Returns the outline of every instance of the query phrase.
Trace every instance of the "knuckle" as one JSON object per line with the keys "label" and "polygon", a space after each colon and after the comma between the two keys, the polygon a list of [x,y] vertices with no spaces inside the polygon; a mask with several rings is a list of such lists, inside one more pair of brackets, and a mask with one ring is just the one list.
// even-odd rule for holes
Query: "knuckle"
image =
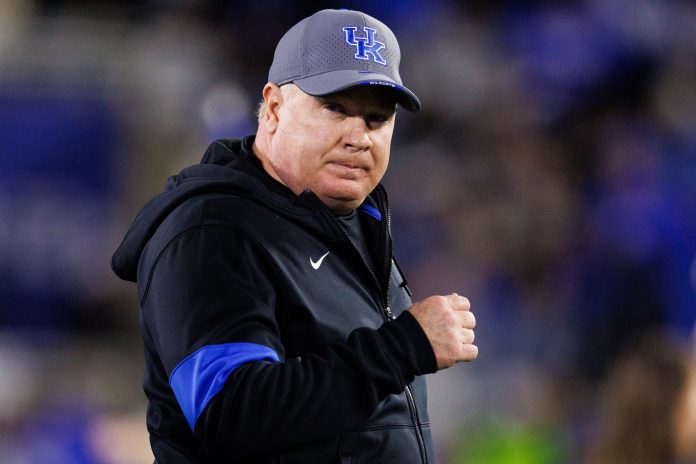
{"label": "knuckle", "polygon": [[465,343],[471,343],[473,342],[475,338],[475,334],[473,330],[471,329],[465,329],[464,337],[465,341]]}
{"label": "knuckle", "polygon": [[478,346],[474,345],[470,345],[472,346],[472,353],[473,359],[476,359],[478,356],[479,351]]}
{"label": "knuckle", "polygon": [[476,319],[475,315],[471,312],[467,312],[466,315],[466,325],[467,327],[472,329],[476,327]]}
{"label": "knuckle", "polygon": [[468,361],[472,361],[478,357],[478,347],[475,345],[470,345],[465,345],[465,350],[464,360]]}

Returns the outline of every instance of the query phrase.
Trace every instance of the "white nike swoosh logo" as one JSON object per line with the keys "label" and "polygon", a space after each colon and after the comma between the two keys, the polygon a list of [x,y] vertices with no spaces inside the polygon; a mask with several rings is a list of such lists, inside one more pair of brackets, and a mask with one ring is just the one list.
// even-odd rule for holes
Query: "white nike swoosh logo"
{"label": "white nike swoosh logo", "polygon": [[312,266],[315,270],[319,269],[324,259],[330,252],[327,252],[315,262],[310,256],[310,262]]}

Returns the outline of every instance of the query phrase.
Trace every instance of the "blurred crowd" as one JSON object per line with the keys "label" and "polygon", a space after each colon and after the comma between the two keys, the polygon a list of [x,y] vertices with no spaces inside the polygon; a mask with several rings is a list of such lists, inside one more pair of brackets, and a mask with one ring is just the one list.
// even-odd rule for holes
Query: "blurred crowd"
{"label": "blurred crowd", "polygon": [[145,399],[140,388],[143,360],[136,289],[111,275],[109,261],[138,208],[162,187],[167,176],[198,160],[211,140],[254,133],[254,112],[278,38],[295,22],[326,6],[360,9],[386,22],[395,32],[403,49],[402,77],[424,102],[421,114],[399,113],[386,185],[391,195],[396,252],[417,298],[455,291],[469,297],[478,321],[479,360],[429,377],[430,413],[440,464],[628,464],[696,463],[696,351],[693,336],[696,305],[696,3],[687,0],[471,1],[278,1],[154,0],[145,1],[5,0],[0,3],[0,463],[133,464],[152,462],[144,421]]}

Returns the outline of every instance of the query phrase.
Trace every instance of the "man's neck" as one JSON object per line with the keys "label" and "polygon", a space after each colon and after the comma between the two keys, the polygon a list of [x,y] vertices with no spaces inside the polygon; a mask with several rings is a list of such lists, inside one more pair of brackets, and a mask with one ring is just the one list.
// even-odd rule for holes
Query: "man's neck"
{"label": "man's neck", "polygon": [[[268,154],[269,142],[267,136],[263,132],[261,127],[259,127],[252,148],[253,154],[260,160],[263,170],[274,179],[283,185],[289,188],[286,183],[282,181],[282,180],[273,167],[268,158]],[[293,192],[297,195],[299,192]]]}

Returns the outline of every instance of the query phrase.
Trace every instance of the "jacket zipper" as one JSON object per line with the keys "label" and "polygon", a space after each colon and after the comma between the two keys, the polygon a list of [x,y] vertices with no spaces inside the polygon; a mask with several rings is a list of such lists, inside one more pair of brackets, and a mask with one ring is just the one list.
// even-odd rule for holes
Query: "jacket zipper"
{"label": "jacket zipper", "polygon": [[[339,228],[352,247],[357,251],[365,267],[367,268],[383,299],[382,311],[386,322],[396,319],[396,317],[389,306],[389,300],[392,277],[392,260],[391,243],[387,254],[388,264],[387,263],[388,274],[386,292],[382,289],[377,276],[353,242],[345,228],[337,218],[327,210],[323,204],[323,210]],[[428,464],[427,455],[419,417],[416,404],[409,384],[405,388],[405,394],[412,422],[414,425],[416,436],[423,464]],[[384,210],[387,212],[387,232],[389,238],[391,235],[391,212],[389,206],[389,201],[385,191],[384,199],[386,203]]]}
{"label": "jacket zipper", "polygon": [[[422,461],[424,464],[428,464],[424,440],[417,408],[411,389],[410,385],[406,385],[405,389],[405,393],[412,421],[414,425]],[[388,255],[389,263],[388,281],[385,305],[385,311],[389,319],[395,319],[396,317],[388,306],[392,275],[392,258],[391,241]],[[387,231],[389,238],[391,235],[391,211],[389,205],[389,200],[385,191],[384,199],[386,204],[385,209],[387,213]],[[399,272],[403,275],[399,267]],[[407,292],[410,294],[410,290]]]}
{"label": "jacket zipper", "polygon": [[424,439],[422,433],[418,411],[409,385],[407,385],[405,389],[406,396],[413,422],[414,422],[416,434],[423,463],[427,464],[427,455],[425,449]]}
{"label": "jacket zipper", "polygon": [[[368,270],[381,295],[383,294],[382,286],[380,285],[379,280],[367,262],[364,256],[358,250],[358,249],[353,241],[350,237],[344,226],[342,225],[338,219],[331,215],[334,221],[338,226],[342,232],[344,236],[358,253],[364,265]],[[391,311],[391,310],[387,305],[385,312],[388,319],[390,316],[395,317]],[[389,290],[387,287],[387,295]]]}

